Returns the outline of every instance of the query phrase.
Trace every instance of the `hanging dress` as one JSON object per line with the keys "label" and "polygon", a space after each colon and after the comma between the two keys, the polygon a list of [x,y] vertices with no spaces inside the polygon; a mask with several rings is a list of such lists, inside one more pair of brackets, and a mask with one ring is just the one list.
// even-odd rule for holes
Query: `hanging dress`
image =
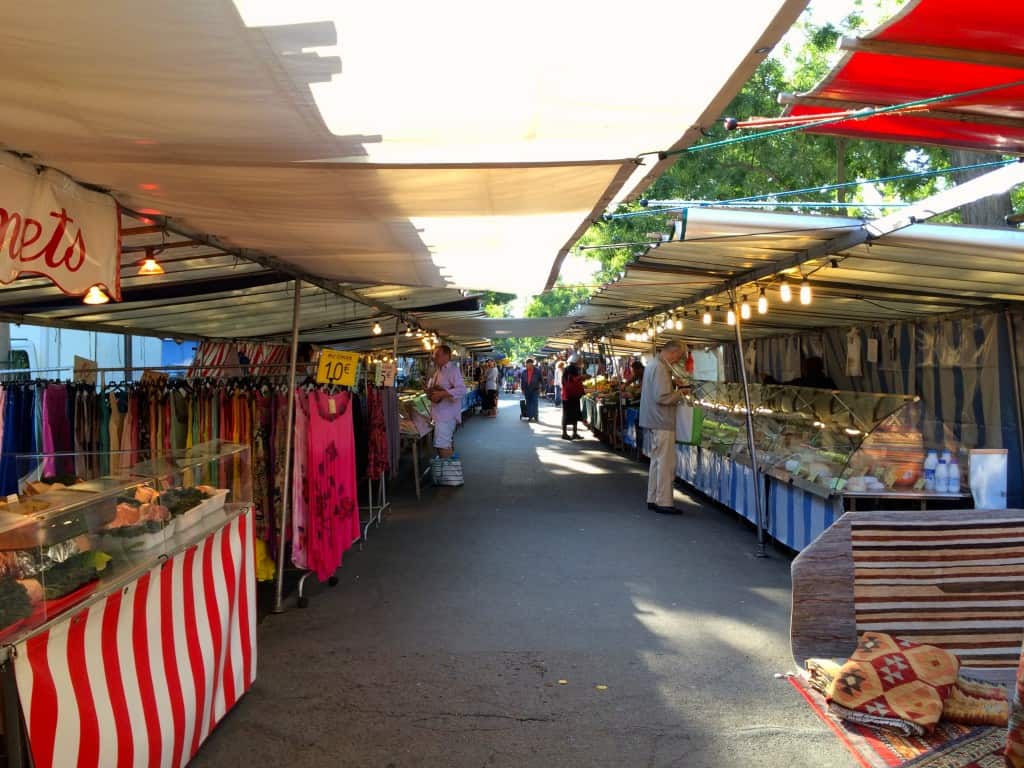
{"label": "hanging dress", "polygon": [[331,395],[316,390],[310,397],[310,418],[307,437],[309,455],[308,460],[309,505],[308,564],[322,582],[330,577],[341,564],[343,553],[359,538],[359,517],[356,490],[356,469],[353,424],[353,396],[347,392]]}
{"label": "hanging dress", "polygon": [[309,394],[300,387],[295,394],[294,442],[291,490],[292,496],[292,518],[291,522],[292,536],[292,562],[297,568],[308,569],[307,543],[308,519],[308,490],[307,477],[308,455]]}

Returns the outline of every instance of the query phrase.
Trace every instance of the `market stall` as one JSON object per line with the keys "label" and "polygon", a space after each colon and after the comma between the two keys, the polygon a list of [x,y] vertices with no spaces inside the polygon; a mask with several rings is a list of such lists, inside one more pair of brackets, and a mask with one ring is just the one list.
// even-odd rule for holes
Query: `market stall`
{"label": "market stall", "polygon": [[256,605],[249,449],[243,446],[216,441],[156,458],[142,452],[33,454],[18,457],[22,487],[0,509],[0,653],[2,657],[4,728],[7,765],[65,766],[128,763],[184,765],[256,678]]}

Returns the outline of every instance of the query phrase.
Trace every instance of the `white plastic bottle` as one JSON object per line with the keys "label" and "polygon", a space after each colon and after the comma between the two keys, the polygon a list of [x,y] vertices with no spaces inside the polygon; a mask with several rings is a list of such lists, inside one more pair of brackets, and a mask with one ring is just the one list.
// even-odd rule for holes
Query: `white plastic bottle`
{"label": "white plastic bottle", "polygon": [[944,453],[940,459],[935,470],[934,479],[934,490],[939,493],[944,493],[948,492],[949,471],[949,466],[946,458],[947,454]]}
{"label": "white plastic bottle", "polygon": [[961,477],[959,465],[956,456],[951,454],[948,465],[947,493],[960,493],[961,487]]}
{"label": "white plastic bottle", "polygon": [[936,480],[935,475],[938,464],[938,456],[936,450],[929,450],[923,465],[924,472],[925,488],[926,491],[934,491]]}

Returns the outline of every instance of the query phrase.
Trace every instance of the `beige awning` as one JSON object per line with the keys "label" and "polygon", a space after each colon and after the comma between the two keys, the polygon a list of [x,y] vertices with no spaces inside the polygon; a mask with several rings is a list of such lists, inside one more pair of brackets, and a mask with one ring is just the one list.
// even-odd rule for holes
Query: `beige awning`
{"label": "beige awning", "polygon": [[572,318],[561,317],[551,318],[477,318],[438,319],[434,318],[429,321],[437,332],[447,335],[465,337],[480,337],[492,339],[532,337],[548,337],[563,334],[572,324]]}
{"label": "beige awning", "polygon": [[[733,7],[657,1],[642,13],[671,33],[671,44],[648,46],[642,58],[622,58],[631,49],[621,19],[579,0],[557,4],[526,2],[493,15],[493,9],[468,2],[396,7],[386,4],[239,0],[240,13],[229,0],[152,0],[143,4],[121,0],[95,4],[42,0],[19,6],[17,23],[0,28],[0,143],[104,189],[134,208],[157,211],[183,227],[216,236],[229,245],[266,251],[312,275],[351,281],[533,292],[553,280],[561,258],[592,218],[660,166],[656,154],[639,167],[629,158],[691,141],[717,114],[805,5],[805,0],[762,0],[738,14]],[[699,69],[701,75],[679,88],[675,75]]]}

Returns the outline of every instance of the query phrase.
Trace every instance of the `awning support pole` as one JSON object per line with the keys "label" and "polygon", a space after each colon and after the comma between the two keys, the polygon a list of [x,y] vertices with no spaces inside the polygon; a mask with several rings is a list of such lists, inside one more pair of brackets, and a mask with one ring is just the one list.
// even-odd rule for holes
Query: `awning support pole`
{"label": "awning support pole", "polygon": [[758,538],[758,547],[754,557],[767,558],[765,535],[765,523],[760,484],[758,480],[758,465],[752,418],[752,412],[745,361],[745,355],[741,327],[741,317],[735,302],[735,293],[731,295],[732,305],[736,320],[734,327],[738,353],[738,359],[746,412],[746,423],[747,439],[753,477],[753,486]]}
{"label": "awning support pole", "polygon": [[291,497],[290,486],[286,479],[291,479],[294,447],[295,396],[302,280],[297,279],[294,283],[293,319],[290,356],[288,402],[286,433],[285,471],[286,485],[282,498],[281,513],[278,529],[278,549],[274,605],[273,613],[283,613],[282,601],[283,597],[283,581],[286,552],[286,533],[288,529]]}

